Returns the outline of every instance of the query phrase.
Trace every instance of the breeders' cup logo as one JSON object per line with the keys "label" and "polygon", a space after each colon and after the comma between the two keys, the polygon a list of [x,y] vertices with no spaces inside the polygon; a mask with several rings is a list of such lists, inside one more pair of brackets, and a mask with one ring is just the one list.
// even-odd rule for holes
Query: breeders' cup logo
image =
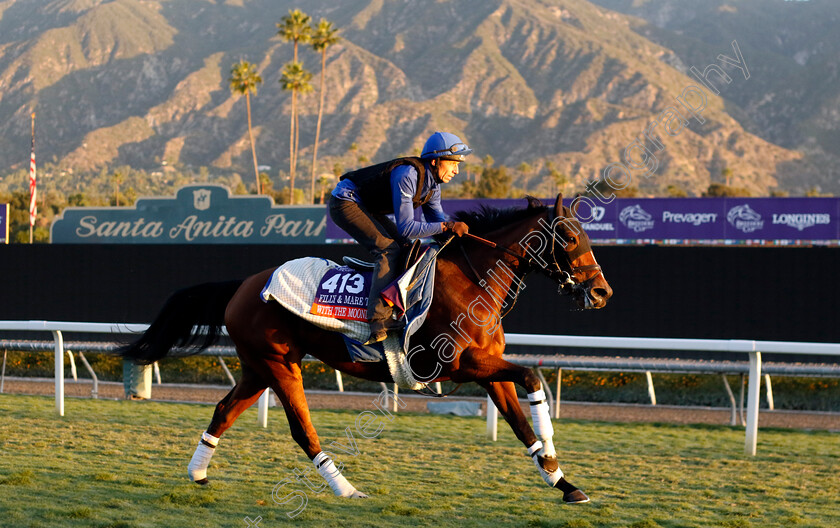
{"label": "breeders' cup logo", "polygon": [[619,219],[626,227],[637,233],[652,229],[654,226],[654,222],[651,215],[645,212],[638,204],[636,205],[626,207],[620,212]]}
{"label": "breeders' cup logo", "polygon": [[824,213],[784,213],[782,214],[772,214],[772,223],[775,225],[780,224],[795,228],[801,231],[819,224],[830,224],[830,214]]}
{"label": "breeders' cup logo", "polygon": [[193,204],[196,210],[207,210],[210,206],[210,202],[211,194],[210,190],[206,189],[199,189],[193,191],[193,196],[194,200]]}
{"label": "breeders' cup logo", "polygon": [[727,217],[728,222],[737,229],[745,233],[750,233],[763,228],[764,222],[760,214],[751,209],[747,203],[739,206],[734,207],[728,212]]}

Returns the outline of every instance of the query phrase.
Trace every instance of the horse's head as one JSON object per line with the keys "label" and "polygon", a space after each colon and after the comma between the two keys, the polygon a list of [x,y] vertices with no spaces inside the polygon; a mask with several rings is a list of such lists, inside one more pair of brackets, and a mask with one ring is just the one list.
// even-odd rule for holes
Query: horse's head
{"label": "horse's head", "polygon": [[[581,309],[596,309],[604,307],[613,292],[593,254],[589,238],[572,211],[562,205],[562,195],[558,195],[555,207],[547,209],[538,220],[538,227],[525,235],[519,242],[530,259],[531,265],[542,272],[558,284],[558,292],[565,295],[571,295]],[[529,197],[529,209],[543,206],[538,199]]]}

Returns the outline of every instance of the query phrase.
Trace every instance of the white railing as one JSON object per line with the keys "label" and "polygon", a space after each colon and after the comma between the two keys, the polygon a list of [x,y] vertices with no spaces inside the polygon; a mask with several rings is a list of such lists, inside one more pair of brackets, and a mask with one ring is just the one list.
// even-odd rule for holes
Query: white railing
{"label": "white railing", "polygon": [[[98,333],[116,334],[137,333],[145,331],[149,325],[141,324],[91,323],[43,321],[0,321],[0,330],[15,331],[49,331],[53,335],[55,355],[55,394],[56,410],[60,416],[64,416],[64,343],[63,332]],[[267,427],[267,420],[270,394],[267,388],[260,397],[258,405],[258,422],[263,427]]]}
{"label": "white railing", "polygon": [[[840,356],[840,344],[766,341],[702,339],[636,338],[571,336],[555,336],[528,334],[505,334],[506,343],[510,345],[528,345],[533,346],[657,350],[705,351],[749,354],[749,369],[745,453],[752,455],[756,453],[759,407],[759,393],[761,374],[761,352],[809,355]],[[64,342],[62,332],[103,333],[121,334],[143,332],[149,325],[131,324],[60,322],[44,321],[0,321],[0,331],[48,331],[52,333],[55,346],[55,388],[56,410],[60,416],[64,416]],[[495,406],[488,401],[487,421],[489,433],[495,438],[497,416]],[[259,422],[264,427],[267,422],[268,394],[267,389],[259,400]]]}
{"label": "white railing", "polygon": [[[599,348],[622,349],[705,351],[737,353],[749,355],[748,394],[745,445],[745,452],[750,455],[755,455],[757,442],[759,407],[759,394],[761,374],[761,352],[791,354],[840,356],[840,344],[766,341],[708,339],[635,338],[613,337],[567,336],[552,336],[529,334],[505,334],[506,343],[510,345],[523,345],[557,347]],[[491,432],[491,414],[495,414],[495,407],[492,413],[488,404],[488,432]]]}

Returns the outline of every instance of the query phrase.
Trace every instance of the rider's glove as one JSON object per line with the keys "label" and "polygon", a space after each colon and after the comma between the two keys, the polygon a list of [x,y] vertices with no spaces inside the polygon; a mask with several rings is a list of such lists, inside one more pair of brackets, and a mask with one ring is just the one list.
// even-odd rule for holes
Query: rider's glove
{"label": "rider's glove", "polygon": [[460,237],[461,237],[469,232],[469,229],[467,224],[463,222],[455,222],[449,221],[443,223],[444,227],[444,232],[451,232]]}

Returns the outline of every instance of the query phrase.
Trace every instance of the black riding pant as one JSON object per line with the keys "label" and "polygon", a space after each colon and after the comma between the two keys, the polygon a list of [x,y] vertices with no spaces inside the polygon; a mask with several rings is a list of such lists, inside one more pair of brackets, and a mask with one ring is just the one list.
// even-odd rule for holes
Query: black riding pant
{"label": "black riding pant", "polygon": [[372,214],[362,205],[350,200],[339,199],[332,196],[329,205],[330,216],[336,225],[345,231],[371,253],[375,267],[373,274],[368,307],[368,317],[372,322],[383,322],[389,318],[392,310],[379,295],[383,288],[396,279],[402,239],[395,224],[386,215]]}

